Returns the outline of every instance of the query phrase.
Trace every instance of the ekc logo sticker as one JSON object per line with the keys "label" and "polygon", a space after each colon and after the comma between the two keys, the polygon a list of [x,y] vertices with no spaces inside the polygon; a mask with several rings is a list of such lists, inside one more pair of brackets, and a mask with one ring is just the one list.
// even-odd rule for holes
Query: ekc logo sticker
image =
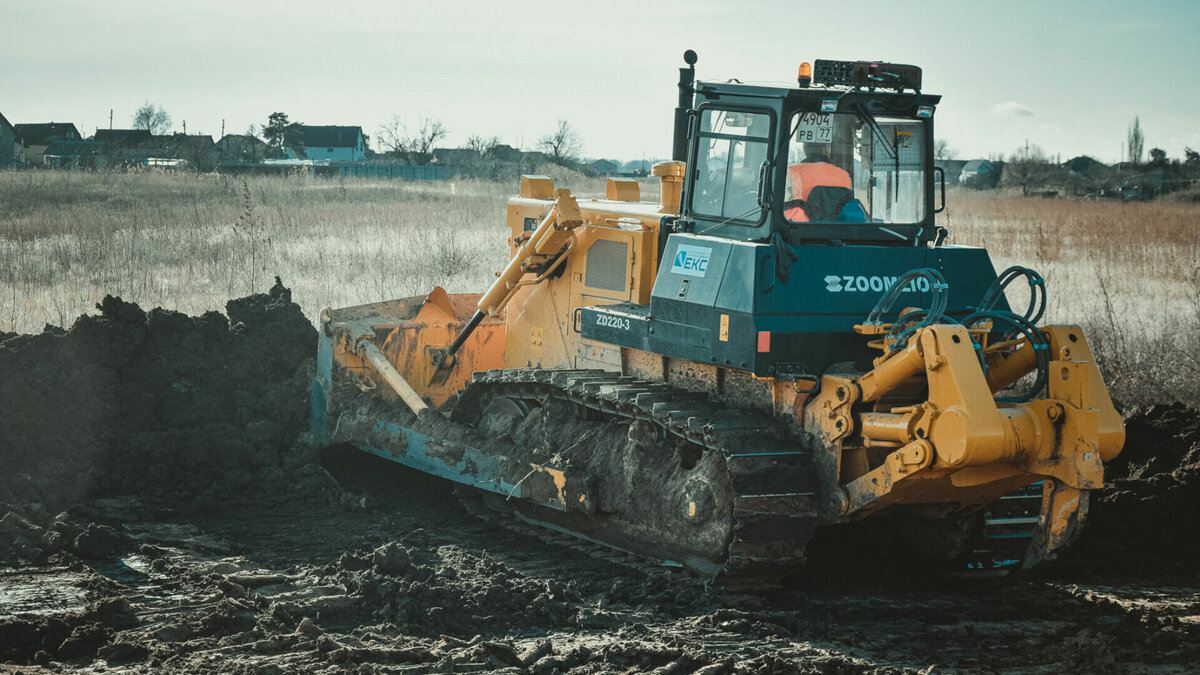
{"label": "ekc logo sticker", "polygon": [[708,248],[681,244],[678,249],[673,261],[671,272],[685,275],[701,277],[705,276],[706,271],[712,249]]}

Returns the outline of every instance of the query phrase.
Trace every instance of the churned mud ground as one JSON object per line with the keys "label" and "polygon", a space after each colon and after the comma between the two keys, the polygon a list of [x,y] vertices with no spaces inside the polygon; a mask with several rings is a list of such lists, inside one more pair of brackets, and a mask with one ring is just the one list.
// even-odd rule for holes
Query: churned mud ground
{"label": "churned mud ground", "polygon": [[468,514],[444,484],[350,449],[313,447],[304,440],[315,333],[280,283],[270,293],[231,301],[225,313],[190,317],[106,299],[97,314],[35,336],[0,336],[0,671],[373,672],[837,672],[1191,672],[1200,657],[1200,517],[1200,413],[1181,406],[1161,406],[1130,414],[1128,450],[1109,468],[1110,485],[1097,497],[1087,533],[1063,560],[1022,579],[929,579],[898,570],[853,578],[812,578],[758,595],[728,593],[686,573],[654,568]]}

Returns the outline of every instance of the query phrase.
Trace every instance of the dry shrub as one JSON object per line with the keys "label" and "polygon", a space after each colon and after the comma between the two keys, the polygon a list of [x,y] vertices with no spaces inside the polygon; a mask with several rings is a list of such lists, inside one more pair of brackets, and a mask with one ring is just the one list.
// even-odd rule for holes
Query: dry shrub
{"label": "dry shrub", "polygon": [[36,331],[45,323],[68,324],[108,292],[148,306],[158,305],[194,314],[223,307],[226,300],[258,289],[279,273],[293,289],[295,297],[313,319],[322,307],[347,305],[427,292],[436,281],[452,292],[482,289],[507,256],[504,202],[516,186],[474,181],[447,183],[323,179],[304,176],[235,178],[215,175],[0,171],[0,330]]}
{"label": "dry shrub", "polygon": [[1046,277],[1049,298],[1047,320],[1056,323],[1079,323],[1083,328],[1116,399],[1129,406],[1172,400],[1200,403],[1200,367],[1194,346],[1200,330],[1200,269],[1200,205],[1167,201],[1122,203],[1097,201],[1028,199],[963,191],[952,194],[944,223],[952,230],[951,242],[987,246],[998,270],[1016,263],[1034,267]]}
{"label": "dry shrub", "polygon": [[1165,196],[1165,199],[1172,202],[1193,203],[1200,203],[1200,187],[1193,187],[1193,188],[1171,193]]}
{"label": "dry shrub", "polygon": [[535,172],[541,175],[548,176],[554,180],[556,187],[570,187],[575,194],[604,194],[605,178],[601,177],[589,177],[582,173],[566,167],[552,163],[545,163],[537,166]]}

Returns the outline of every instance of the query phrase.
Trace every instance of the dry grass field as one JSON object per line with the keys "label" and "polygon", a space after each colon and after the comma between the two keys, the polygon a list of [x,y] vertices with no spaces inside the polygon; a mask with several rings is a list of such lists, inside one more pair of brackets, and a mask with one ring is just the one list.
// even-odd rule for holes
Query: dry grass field
{"label": "dry grass field", "polygon": [[312,317],[322,308],[415,294],[437,279],[453,292],[478,287],[505,256],[494,235],[503,226],[506,186],[495,184],[412,183],[359,181],[334,182],[307,178],[252,178],[248,181],[216,175],[112,174],[25,172],[0,175],[0,328],[21,331],[39,330],[43,323],[65,324],[108,292],[147,306],[161,306],[191,313],[223,308],[226,299],[267,288],[272,275],[280,274]]}
{"label": "dry grass field", "polygon": [[[422,293],[439,283],[452,292],[482,289],[504,262],[504,201],[516,191],[516,185],[470,181],[438,183],[262,177],[243,179],[213,175],[36,172],[0,172],[0,331],[37,332],[44,324],[67,325],[108,293],[142,304],[194,313],[223,308],[226,299],[265,289],[277,273],[293,290],[295,298],[314,319],[320,309]],[[988,246],[999,269],[1014,263],[1035,267],[1048,279],[1050,321],[1079,322],[1086,328],[1117,397],[1127,405],[1177,399],[1200,403],[1200,360],[1194,347],[1200,328],[1200,248],[1197,238],[1200,204],[1099,202],[1027,199],[991,193],[953,192],[942,223],[951,229],[951,242]],[[603,193],[603,181],[560,175],[557,181],[585,197]],[[644,198],[658,198],[648,183]]]}
{"label": "dry grass field", "polygon": [[[1088,335],[1115,398],[1127,405],[1180,400],[1195,406],[1200,400],[1200,354],[1196,350],[1200,319],[1200,204],[1180,202],[1123,203],[1088,201],[1030,199],[974,192],[952,193],[944,224],[951,229],[951,243],[987,246],[998,270],[1016,263],[1035,268],[1046,277],[1049,322],[1080,323]],[[1025,299],[1014,294],[1009,298],[1023,308]]]}

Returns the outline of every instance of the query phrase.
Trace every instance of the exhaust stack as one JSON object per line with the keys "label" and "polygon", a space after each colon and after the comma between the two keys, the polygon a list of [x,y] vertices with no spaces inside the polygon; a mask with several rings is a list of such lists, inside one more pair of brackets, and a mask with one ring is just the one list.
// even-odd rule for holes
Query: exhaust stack
{"label": "exhaust stack", "polygon": [[695,70],[694,66],[697,61],[697,54],[692,50],[686,50],[683,56],[687,67],[679,69],[678,102],[674,112],[674,131],[672,159],[676,161],[685,162],[687,158],[688,112],[692,107],[694,102],[693,96],[694,90]]}

